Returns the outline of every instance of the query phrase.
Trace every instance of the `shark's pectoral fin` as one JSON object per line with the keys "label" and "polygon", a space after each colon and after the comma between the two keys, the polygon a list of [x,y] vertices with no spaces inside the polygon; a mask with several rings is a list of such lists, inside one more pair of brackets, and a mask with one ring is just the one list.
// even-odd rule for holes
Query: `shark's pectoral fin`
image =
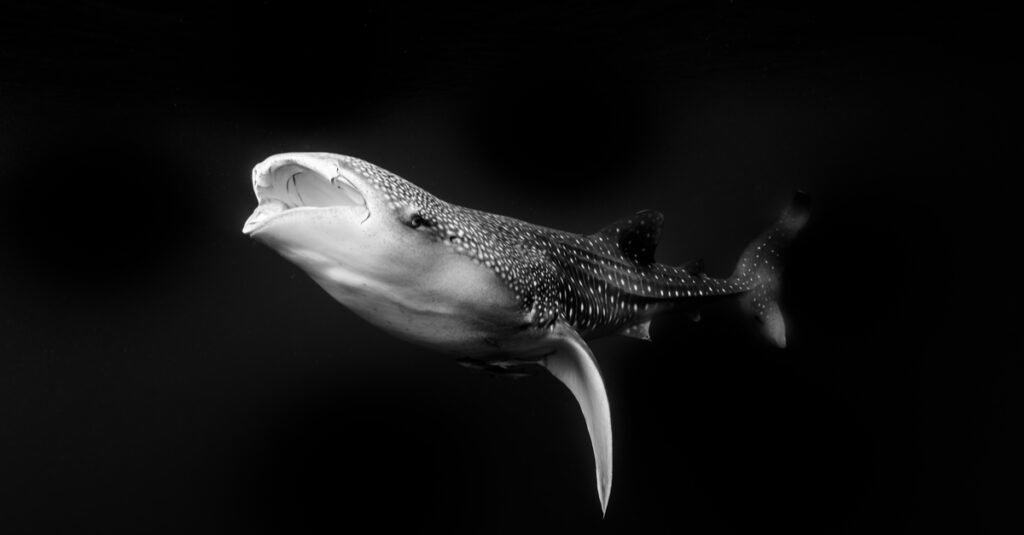
{"label": "shark's pectoral fin", "polygon": [[550,354],[545,357],[544,364],[551,374],[568,387],[580,405],[587,425],[594,454],[598,494],[603,513],[605,512],[612,485],[612,435],[609,403],[602,378],[595,359],[588,345],[572,327],[560,321],[553,330],[554,335]]}

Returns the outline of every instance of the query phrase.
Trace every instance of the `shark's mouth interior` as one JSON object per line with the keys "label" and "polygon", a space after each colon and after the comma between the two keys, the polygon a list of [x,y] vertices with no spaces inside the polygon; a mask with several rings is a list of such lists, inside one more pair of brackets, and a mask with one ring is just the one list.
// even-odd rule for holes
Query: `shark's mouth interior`
{"label": "shark's mouth interior", "polygon": [[344,178],[340,176],[329,178],[309,168],[293,163],[273,168],[267,177],[263,180],[264,185],[269,182],[269,187],[262,186],[258,194],[261,202],[272,199],[282,202],[289,208],[306,206],[311,207],[321,207],[351,205],[358,206],[365,206],[365,200],[358,190]]}
{"label": "shark's mouth interior", "polygon": [[279,214],[299,208],[336,207],[346,206],[366,208],[365,198],[354,185],[341,175],[329,177],[313,169],[294,162],[283,162],[279,165],[272,165],[254,179],[259,205],[246,222],[244,232],[251,232]]}

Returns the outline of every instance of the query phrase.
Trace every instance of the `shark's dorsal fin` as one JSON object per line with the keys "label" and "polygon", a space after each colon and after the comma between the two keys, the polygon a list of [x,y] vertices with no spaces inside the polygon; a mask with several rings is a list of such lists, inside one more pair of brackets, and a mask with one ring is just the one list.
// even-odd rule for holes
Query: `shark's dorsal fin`
{"label": "shark's dorsal fin", "polygon": [[632,325],[620,331],[620,334],[624,336],[636,338],[647,341],[651,340],[650,331],[649,333],[651,320],[649,319],[644,322]]}
{"label": "shark's dorsal fin", "polygon": [[623,255],[631,260],[640,267],[646,267],[654,262],[654,253],[659,239],[664,217],[661,213],[653,210],[643,210],[632,216],[618,221],[605,227],[597,233],[611,240],[618,248]]}
{"label": "shark's dorsal fin", "polygon": [[603,514],[606,509],[612,483],[612,437],[610,409],[603,381],[594,356],[586,343],[574,329],[562,320],[553,326],[550,353],[544,357],[543,363],[550,373],[569,388],[579,404],[583,413],[594,453],[598,494]]}

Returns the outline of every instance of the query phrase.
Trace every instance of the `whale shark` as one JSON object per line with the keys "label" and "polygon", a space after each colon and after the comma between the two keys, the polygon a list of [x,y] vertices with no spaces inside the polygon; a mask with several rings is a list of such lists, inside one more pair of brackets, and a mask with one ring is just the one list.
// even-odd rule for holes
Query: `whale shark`
{"label": "whale shark", "polygon": [[378,328],[439,353],[452,355],[460,365],[515,378],[546,370],[569,389],[582,410],[593,452],[598,498],[604,516],[612,487],[612,429],[609,402],[598,363],[586,340],[614,334],[649,340],[651,319],[672,309],[696,316],[710,302],[735,299],[771,345],[786,347],[786,324],[779,306],[784,251],[808,218],[808,196],[798,191],[781,216],[744,249],[732,275],[718,278],[707,275],[700,260],[677,266],[656,263],[654,254],[661,233],[663,214],[645,209],[588,235],[567,232],[445,202],[395,174],[359,158],[331,153],[284,153],[271,156],[254,167],[251,179],[258,205],[242,227],[244,233],[264,243],[301,268],[333,298]]}

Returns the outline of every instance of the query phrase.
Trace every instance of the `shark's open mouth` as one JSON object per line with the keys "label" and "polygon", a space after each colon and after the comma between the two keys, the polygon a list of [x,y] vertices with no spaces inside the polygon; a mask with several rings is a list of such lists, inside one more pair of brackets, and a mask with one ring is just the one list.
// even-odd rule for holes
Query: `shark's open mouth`
{"label": "shark's open mouth", "polygon": [[361,208],[368,211],[365,198],[353,184],[336,169],[318,169],[324,166],[319,162],[301,162],[291,158],[284,158],[277,160],[269,160],[257,165],[253,172],[253,181],[259,205],[245,223],[243,233],[252,233],[283,213],[304,209],[313,209],[331,207],[346,207]]}

